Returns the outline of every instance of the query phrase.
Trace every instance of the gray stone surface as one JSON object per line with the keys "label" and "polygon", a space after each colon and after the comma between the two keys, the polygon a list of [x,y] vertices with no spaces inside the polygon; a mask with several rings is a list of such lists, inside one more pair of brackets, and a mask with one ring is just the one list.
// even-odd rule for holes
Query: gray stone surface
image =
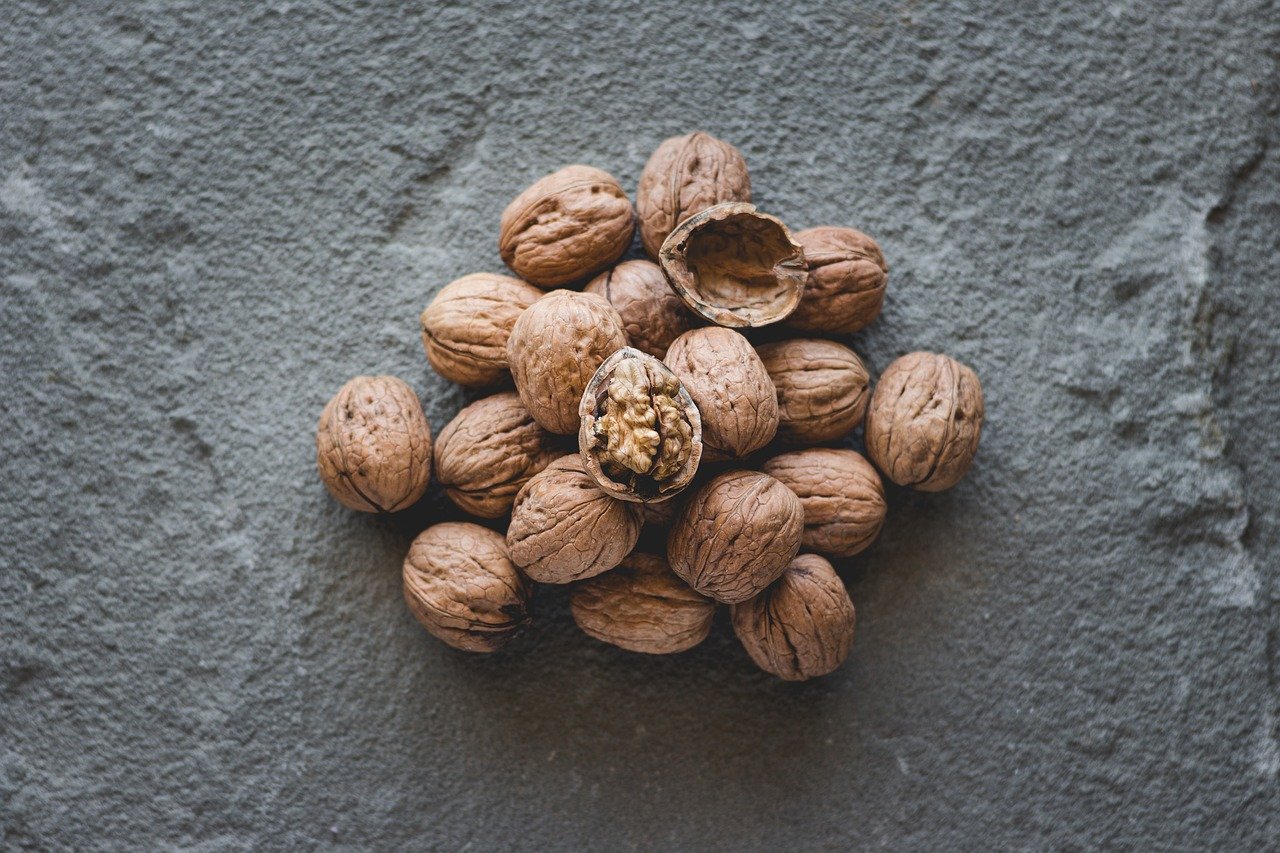
{"label": "gray stone surface", "polygon": [[[712,848],[1269,847],[1280,837],[1280,163],[1277,150],[1280,13],[1273,2],[740,4],[581,2],[566,5],[21,1],[0,9],[0,453],[0,847]],[[975,366],[985,382],[989,422],[972,476],[946,495],[892,494],[889,526],[872,550],[841,567],[861,614],[853,658],[837,675],[802,686],[780,684],[754,669],[722,621],[704,647],[670,659],[642,659],[580,636],[557,589],[539,598],[537,627],[507,654],[481,659],[448,650],[416,627],[399,598],[399,565],[412,534],[451,511],[435,490],[417,509],[387,520],[347,512],[326,496],[313,471],[313,425],[324,402],[351,374],[395,372],[421,391],[437,432],[469,396],[429,375],[415,321],[436,288],[466,272],[500,269],[495,232],[504,203],[536,176],[575,160],[611,169],[630,188],[659,140],[700,126],[737,143],[748,157],[760,205],[798,227],[850,222],[879,237],[893,268],[884,317],[854,342],[876,370],[910,348],[940,348]]]}

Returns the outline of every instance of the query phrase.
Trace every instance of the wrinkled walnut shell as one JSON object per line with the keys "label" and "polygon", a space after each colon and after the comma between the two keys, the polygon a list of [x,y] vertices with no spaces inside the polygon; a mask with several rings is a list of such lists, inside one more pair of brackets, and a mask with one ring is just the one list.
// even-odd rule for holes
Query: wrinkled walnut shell
{"label": "wrinkled walnut shell", "polygon": [[790,327],[806,331],[834,333],[852,333],[870,324],[881,312],[887,281],[888,267],[877,243],[870,236],[851,228],[824,226],[796,232],[795,238],[803,248],[809,270],[804,293],[800,303],[786,322]]}
{"label": "wrinkled walnut shell", "polygon": [[801,301],[807,274],[804,252],[783,223],[746,203],[727,203],[711,207],[682,221],[669,235],[659,253],[659,261],[672,286],[692,311],[716,324],[729,327],[757,327],[781,321],[789,316]]}
{"label": "wrinkled walnut shell", "polygon": [[849,449],[812,448],[781,454],[764,463],[762,470],[796,493],[804,509],[804,529],[801,540],[802,547],[835,557],[853,556],[868,547],[880,532],[887,510],[882,482],[876,470],[861,454]]}
{"label": "wrinkled walnut shell", "polygon": [[774,478],[758,472],[736,470],[716,476],[692,495],[668,536],[668,557],[673,571],[697,591],[721,602],[736,603],[754,596],[780,576],[799,550],[804,520],[803,508],[798,497]]}
{"label": "wrinkled walnut shell", "polygon": [[525,280],[540,287],[551,288],[583,279],[613,264],[629,246],[634,229],[634,213],[630,201],[616,179],[607,172],[585,165],[572,165],[546,176],[527,188],[508,205],[501,218],[499,248],[503,261]]}
{"label": "wrinkled walnut shell", "polygon": [[510,562],[502,535],[476,524],[461,522],[448,522],[432,526],[415,537],[403,566],[403,588],[405,600],[413,614],[428,632],[451,646],[468,651],[489,652],[499,649],[520,632],[529,621],[526,609],[531,587]]}
{"label": "wrinkled walnut shell", "polygon": [[984,417],[984,400],[980,382],[973,370],[945,355],[917,351],[900,357],[883,372],[872,396],[865,427],[865,443],[868,456],[892,482],[927,492],[942,491],[956,484],[968,470],[977,451]]}
{"label": "wrinkled walnut shell", "polygon": [[807,445],[838,441],[862,422],[870,397],[870,376],[864,364],[852,350],[835,342],[821,339],[794,339],[762,345],[757,350],[777,393],[779,413],[778,439],[793,445]]}
{"label": "wrinkled walnut shell", "polygon": [[516,393],[512,391],[497,394],[477,401],[467,406],[440,432],[435,445],[435,462],[437,481],[443,485],[449,498],[462,510],[482,518],[496,518],[509,511],[517,493],[527,481],[562,454],[553,437],[539,426],[525,408]]}
{"label": "wrinkled walnut shell", "polygon": [[804,554],[795,558],[781,578],[754,599],[731,607],[731,619],[735,633],[754,662],[765,671],[788,681],[801,681],[831,673],[846,660],[854,638],[856,620],[855,609],[844,585],[829,562],[818,555]]}
{"label": "wrinkled walnut shell", "polygon": [[347,382],[329,402],[320,416],[316,438],[318,471],[327,489],[336,499],[349,508],[369,512],[391,512],[405,508],[420,499],[429,484],[432,455],[431,433],[417,396],[407,384],[393,376],[359,376]]}
{"label": "wrinkled walnut shell", "polygon": [[445,285],[420,316],[421,333],[428,360],[435,371],[447,379],[469,387],[482,387],[498,383],[506,376],[508,363],[506,345],[513,326],[521,313],[543,295],[542,291],[518,279],[498,274],[481,273],[465,276]]}
{"label": "wrinkled walnut shell", "polygon": [[751,202],[751,185],[746,162],[735,146],[700,131],[664,140],[650,157],[639,179],[636,206],[643,245],[650,256],[656,259],[666,238],[684,219],[707,208],[726,202]]}
{"label": "wrinkled walnut shell", "polygon": [[631,554],[614,570],[575,585],[571,593],[570,606],[575,621],[585,633],[604,642],[632,651],[651,654],[666,654],[684,651],[701,643],[709,634],[715,614],[715,603],[695,592],[672,572],[664,559],[655,555],[636,552]]}
{"label": "wrinkled walnut shell", "polygon": [[626,261],[599,275],[586,285],[583,291],[602,296],[619,312],[631,345],[648,354],[662,359],[672,341],[681,334],[700,324],[700,320],[690,313],[681,299],[672,289],[661,269],[656,264],[643,260]]}

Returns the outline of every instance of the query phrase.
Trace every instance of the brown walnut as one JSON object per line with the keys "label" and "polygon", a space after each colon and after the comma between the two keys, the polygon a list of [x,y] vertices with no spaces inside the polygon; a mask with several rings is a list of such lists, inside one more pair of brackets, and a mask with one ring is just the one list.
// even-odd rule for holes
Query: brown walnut
{"label": "brown walnut", "polygon": [[794,238],[802,245],[809,269],[805,290],[799,305],[787,320],[788,326],[805,331],[835,333],[852,333],[870,324],[880,313],[886,288],[888,267],[877,243],[869,236],[852,228],[825,226],[798,231]]}
{"label": "brown walnut", "polygon": [[835,342],[819,339],[793,339],[762,345],[757,350],[777,392],[779,415],[778,438],[789,444],[806,445],[838,441],[862,422],[870,397],[870,376],[864,364],[851,349]]}
{"label": "brown walnut", "polygon": [[753,205],[733,202],[710,207],[682,221],[666,239],[659,254],[660,263],[672,286],[693,312],[715,323],[727,327],[757,327],[781,321],[791,314],[801,300],[807,274],[804,252],[781,220],[758,211]]}
{"label": "brown walnut", "polygon": [[595,638],[627,650],[651,654],[664,654],[684,651],[701,643],[709,634],[715,614],[715,603],[695,592],[672,572],[664,559],[655,555],[636,552],[630,555],[614,570],[574,585],[569,604],[575,621],[584,632]]}
{"label": "brown walnut", "polygon": [[499,649],[520,632],[528,622],[526,605],[531,589],[509,558],[502,535],[474,523],[448,522],[431,526],[414,539],[403,566],[403,592],[410,610],[427,631],[451,646],[468,651],[489,652]]}
{"label": "brown walnut", "polygon": [[772,477],[758,472],[737,470],[718,475],[696,491],[688,501],[668,536],[668,558],[674,572],[700,593],[728,604],[743,601],[759,593],[779,576],[799,550],[804,521],[803,509],[799,497]]}
{"label": "brown walnut", "polygon": [[972,369],[945,355],[916,351],[899,358],[886,369],[878,381],[869,406],[865,428],[865,443],[868,456],[892,482],[929,492],[942,491],[956,484],[967,472],[977,451],[984,417],[984,399],[979,379]]}
{"label": "brown walnut", "polygon": [[673,291],[660,268],[654,263],[644,260],[626,261],[599,275],[586,285],[583,291],[604,297],[619,313],[632,346],[654,357],[662,358],[670,344],[679,335],[700,324],[699,319],[689,312],[681,298]]}
{"label": "brown walnut", "polygon": [[506,376],[508,363],[506,344],[516,320],[524,310],[543,295],[542,291],[518,279],[498,274],[481,273],[465,276],[445,285],[420,316],[421,333],[428,360],[436,372],[447,379],[469,387],[481,387],[498,383]]}
{"label": "brown walnut", "polygon": [[781,578],[754,599],[731,607],[731,619],[735,633],[754,662],[762,669],[785,680],[801,681],[827,674],[839,667],[847,658],[854,637],[856,620],[855,609],[844,585],[829,562],[818,555],[804,554],[795,558]]}
{"label": "brown walnut", "polygon": [[527,188],[508,205],[501,218],[499,249],[503,261],[527,281],[540,287],[550,288],[581,280],[613,264],[630,244],[634,228],[634,213],[630,201],[616,179],[606,172],[589,166],[572,165],[546,176]]}
{"label": "brown walnut", "polygon": [[663,242],[675,227],[686,218],[709,207],[726,202],[751,202],[750,178],[745,160],[735,146],[700,131],[663,141],[649,159],[639,179],[636,205],[644,247],[651,257],[657,258]]}
{"label": "brown walnut", "polygon": [[550,432],[569,435],[578,432],[580,400],[588,382],[604,360],[628,344],[621,317],[602,297],[559,289],[547,294],[524,311],[515,324],[507,344],[508,359],[517,390],[523,403],[535,420]]}
{"label": "brown walnut", "polygon": [[431,433],[417,396],[407,384],[393,376],[359,376],[346,383],[328,403],[320,416],[316,439],[318,468],[322,480],[331,494],[346,507],[367,512],[390,512],[406,508],[423,496],[429,482],[432,456]]}
{"label": "brown walnut", "polygon": [[778,428],[779,415],[777,394],[763,362],[749,342],[738,332],[720,327],[705,327],[688,331],[673,342],[664,360],[687,390],[701,414],[705,454],[709,459],[743,457],[763,447],[772,440]]}
{"label": "brown walnut", "polygon": [[802,547],[836,557],[848,557],[858,553],[870,545],[879,533],[885,518],[887,506],[880,477],[873,466],[860,454],[850,449],[812,448],[781,454],[764,463],[761,469],[797,494],[804,509],[804,529],[801,540]]}
{"label": "brown walnut", "polygon": [[467,406],[440,432],[435,445],[435,465],[437,481],[443,485],[449,498],[464,511],[485,518],[496,518],[509,511],[516,495],[526,482],[562,454],[554,438],[535,422],[513,390],[479,400]]}

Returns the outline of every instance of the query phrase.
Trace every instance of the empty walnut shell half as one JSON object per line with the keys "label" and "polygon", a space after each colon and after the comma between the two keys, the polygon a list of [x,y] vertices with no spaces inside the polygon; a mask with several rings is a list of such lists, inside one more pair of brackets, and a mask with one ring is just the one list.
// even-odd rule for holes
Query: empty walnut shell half
{"label": "empty walnut shell half", "polygon": [[681,221],[711,206],[727,202],[751,202],[751,187],[747,164],[736,147],[707,133],[699,131],[663,141],[650,157],[638,181],[636,206],[643,245],[650,256],[657,259],[664,240]]}
{"label": "empty walnut shell half", "polygon": [[660,267],[647,260],[631,260],[621,263],[591,280],[584,288],[584,292],[596,294],[606,299],[621,316],[631,346],[658,358],[663,358],[670,344],[680,335],[702,322],[689,311],[680,297],[673,291]]}
{"label": "empty walnut shell half", "polygon": [[584,467],[607,494],[622,500],[641,502],[666,500],[683,489],[694,477],[701,457],[702,429],[698,409],[678,378],[660,360],[627,346],[607,359],[595,373],[581,398],[579,444]]}
{"label": "empty walnut shell half", "polygon": [[781,220],[758,211],[752,204],[734,202],[713,206],[684,220],[668,236],[659,253],[660,263],[671,284],[692,311],[717,324],[730,327],[756,327],[778,322],[788,317],[798,305],[804,291],[807,269],[803,251]]}
{"label": "empty walnut shell half", "polygon": [[862,232],[852,228],[824,226],[796,232],[795,239],[802,245],[809,268],[805,290],[799,305],[786,322],[788,326],[805,331],[835,333],[852,333],[865,327],[877,317],[883,304],[889,268],[876,241]]}
{"label": "empty walnut shell half", "polygon": [[709,634],[715,614],[715,603],[694,591],[673,573],[664,559],[656,555],[636,552],[631,554],[614,570],[574,585],[570,599],[571,611],[575,621],[585,633],[604,642],[632,651],[651,654],[666,654],[684,651],[701,643]]}
{"label": "empty walnut shell half", "polygon": [[778,438],[789,445],[808,445],[839,441],[862,422],[870,397],[870,376],[860,358],[848,347],[823,339],[793,339],[761,345],[757,351],[777,392],[779,415]]}
{"label": "empty walnut shell half", "polygon": [[519,315],[542,296],[543,292],[521,280],[500,274],[480,273],[465,276],[450,283],[440,290],[420,317],[421,334],[428,360],[435,371],[447,379],[469,387],[481,387],[496,384],[507,376],[507,340]]}
{"label": "empty walnut shell half", "polygon": [[885,519],[887,508],[882,482],[876,470],[862,455],[851,449],[835,448],[812,448],[781,454],[765,462],[762,469],[797,494],[804,509],[804,530],[801,541],[802,547],[835,557],[853,556],[868,547],[878,535]]}

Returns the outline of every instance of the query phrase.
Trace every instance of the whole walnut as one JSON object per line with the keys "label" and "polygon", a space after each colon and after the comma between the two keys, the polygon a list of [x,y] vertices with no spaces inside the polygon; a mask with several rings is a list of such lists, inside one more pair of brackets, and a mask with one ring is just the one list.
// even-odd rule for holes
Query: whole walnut
{"label": "whole walnut", "polygon": [[421,333],[428,360],[436,372],[447,379],[469,387],[481,387],[498,383],[506,376],[508,366],[506,344],[518,316],[543,295],[542,291],[518,279],[498,274],[481,273],[465,276],[445,285],[420,316]]}
{"label": "whole walnut", "polygon": [[735,331],[720,327],[705,327],[686,332],[672,343],[664,360],[689,393],[701,414],[705,459],[745,457],[769,443],[777,432],[779,421],[777,392],[760,357],[745,337]]}
{"label": "whole walnut", "polygon": [[489,652],[499,649],[520,632],[529,621],[526,606],[532,588],[510,561],[502,535],[474,523],[448,522],[431,526],[414,539],[403,566],[403,592],[410,610],[427,631],[451,646],[468,651]]}
{"label": "whole walnut", "polygon": [[499,249],[503,261],[525,280],[540,287],[549,288],[580,280],[613,264],[630,245],[634,227],[634,212],[629,199],[615,178],[602,170],[582,165],[572,165],[544,177],[526,189],[509,204],[501,218]]}
{"label": "whole walnut", "polygon": [[318,471],[325,486],[336,499],[349,508],[369,512],[390,512],[406,508],[422,497],[429,483],[432,457],[431,433],[417,396],[406,383],[392,376],[359,376],[347,382],[329,402],[320,416],[316,438]]}
{"label": "whole walnut", "polygon": [[773,477],[757,472],[737,470],[717,475],[691,496],[668,536],[668,557],[673,571],[697,591],[721,602],[734,603],[751,598],[771,583],[784,571],[799,549],[805,518],[799,497]]}
{"label": "whole walnut", "polygon": [[509,511],[517,493],[529,479],[563,454],[554,438],[535,422],[513,390],[479,400],[467,406],[440,432],[435,445],[435,463],[437,479],[444,487],[449,498],[464,511],[485,518],[496,518]]}
{"label": "whole walnut", "polygon": [[853,641],[856,621],[855,609],[846,589],[830,563],[818,555],[804,554],[795,558],[780,579],[755,598],[731,607],[731,620],[735,633],[754,662],[764,671],[789,681],[801,681],[831,673],[846,660]]}
{"label": "whole walnut", "polygon": [[580,399],[589,381],[605,359],[628,344],[622,321],[617,312],[601,296],[558,289],[547,294],[524,311],[515,324],[507,344],[508,361],[520,398],[532,416],[545,429],[556,434],[573,434],[578,431]]}
{"label": "whole walnut", "polygon": [[879,533],[885,518],[887,506],[881,480],[875,469],[861,454],[849,449],[811,448],[781,454],[765,462],[761,469],[796,493],[804,509],[804,529],[801,540],[802,547],[837,557],[848,557],[858,553],[870,545]]}
{"label": "whole walnut", "polygon": [[639,179],[636,205],[643,245],[651,257],[657,258],[662,244],[674,228],[686,218],[707,208],[725,202],[751,202],[751,186],[746,161],[735,147],[704,132],[697,132],[667,139],[651,155]]}
{"label": "whole walnut", "polygon": [[870,375],[859,357],[849,347],[824,339],[793,339],[759,346],[757,351],[777,392],[779,415],[778,438],[789,444],[806,445],[838,441],[862,422],[870,397]]}
{"label": "whole walnut", "polygon": [[662,358],[672,341],[681,334],[699,324],[698,319],[688,311],[680,297],[672,290],[659,266],[646,260],[626,261],[599,275],[586,285],[583,291],[602,296],[617,310],[624,323],[625,330],[632,346],[657,358]]}
{"label": "whole walnut", "polygon": [[979,379],[972,369],[945,355],[915,351],[896,360],[883,372],[873,394],[868,411],[864,434],[868,457],[895,483],[928,492],[942,491],[956,484],[967,472],[977,451],[984,417],[984,399]]}
{"label": "whole walnut", "polygon": [[887,282],[888,267],[877,243],[869,236],[852,228],[825,226],[798,231],[794,237],[803,248],[808,265],[808,275],[802,300],[787,320],[787,326],[804,331],[847,334],[860,330],[872,322],[881,311]]}
{"label": "whole walnut", "polygon": [[594,576],[614,568],[634,548],[640,534],[641,520],[636,505],[611,498],[601,490],[586,471],[577,453],[558,459],[528,481],[515,498],[506,540],[511,559],[534,581],[561,584]]}
{"label": "whole walnut", "polygon": [[570,599],[570,607],[575,621],[586,634],[608,643],[632,651],[653,654],[664,654],[684,651],[701,643],[709,634],[715,614],[715,603],[695,592],[672,572],[664,559],[655,555],[636,552],[630,555],[614,570],[574,585]]}

